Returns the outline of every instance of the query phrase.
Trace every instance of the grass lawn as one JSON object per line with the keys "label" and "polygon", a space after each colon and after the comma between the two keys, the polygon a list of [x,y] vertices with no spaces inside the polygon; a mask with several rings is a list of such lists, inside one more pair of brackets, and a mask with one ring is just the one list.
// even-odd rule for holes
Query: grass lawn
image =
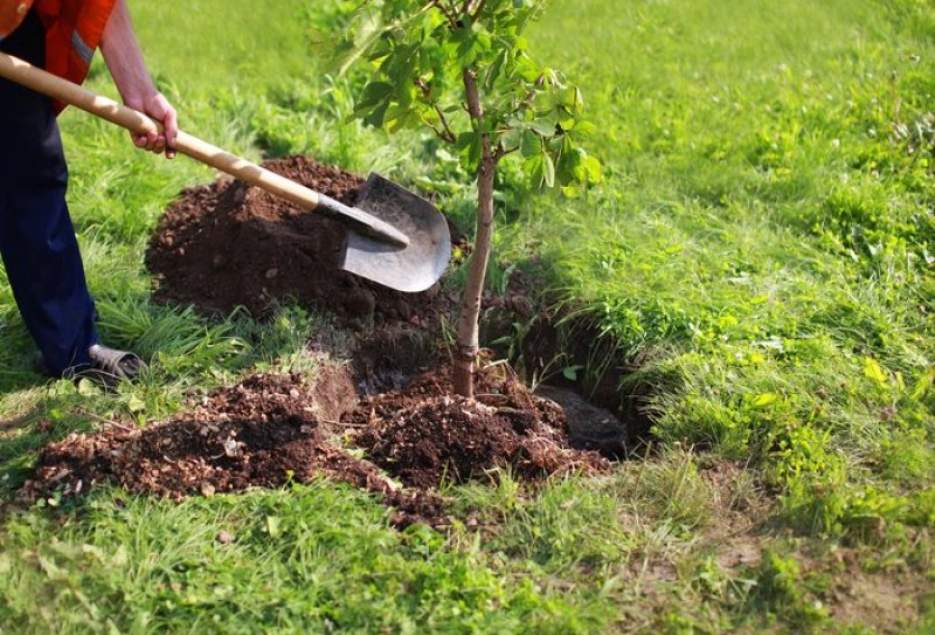
{"label": "grass lawn", "polygon": [[[152,359],[152,372],[140,383],[107,395],[89,384],[46,383],[32,371],[34,352],[1,271],[0,284],[0,633],[93,632],[805,632],[934,632],[935,628],[935,369],[935,276],[935,10],[927,0],[784,2],[693,0],[554,0],[529,37],[536,56],[580,82],[596,130],[587,150],[604,161],[604,183],[576,199],[531,193],[507,166],[502,183],[492,286],[501,289],[514,265],[545,281],[542,301],[560,304],[598,332],[584,374],[592,378],[608,367],[626,368],[618,393],[637,396],[654,421],[651,450],[600,478],[563,477],[534,490],[511,479],[448,488],[456,515],[481,518],[480,528],[457,523],[448,534],[417,526],[401,532],[389,527],[386,510],[365,494],[327,481],[173,503],[102,487],[77,503],[50,499],[26,510],[11,504],[42,444],[117,418],[144,425],[180,410],[192,393],[229,383],[253,369],[316,369],[305,343],[331,328],[323,317],[287,305],[262,324],[241,312],[212,322],[185,308],[153,305],[142,253],[161,212],[183,187],[215,177],[184,157],[171,162],[133,151],[125,135],[72,109],[61,119],[72,178],[69,198],[106,340]],[[243,0],[191,0],[183,10],[135,0],[131,4],[150,65],[190,131],[255,158],[303,152],[356,171],[376,170],[435,193],[466,230],[472,213],[470,184],[430,141],[414,135],[388,137],[349,120],[356,80],[328,77],[322,65],[342,1],[281,0],[261,9]],[[114,94],[99,61],[90,86]],[[222,530],[235,537],[230,545],[215,540]]]}

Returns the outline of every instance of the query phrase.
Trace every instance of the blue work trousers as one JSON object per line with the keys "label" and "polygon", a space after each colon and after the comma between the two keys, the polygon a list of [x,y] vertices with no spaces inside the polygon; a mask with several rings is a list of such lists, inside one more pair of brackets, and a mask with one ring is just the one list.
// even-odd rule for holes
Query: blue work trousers
{"label": "blue work trousers", "polygon": [[[51,100],[0,78],[0,252],[10,285],[26,326],[41,352],[47,371],[57,376],[70,369],[79,369],[89,363],[88,348],[97,341],[94,303],[88,291],[78,244],[65,199],[68,175],[59,132]],[[44,62],[44,29],[35,13],[31,11],[22,25],[0,43],[0,49],[41,67]]]}

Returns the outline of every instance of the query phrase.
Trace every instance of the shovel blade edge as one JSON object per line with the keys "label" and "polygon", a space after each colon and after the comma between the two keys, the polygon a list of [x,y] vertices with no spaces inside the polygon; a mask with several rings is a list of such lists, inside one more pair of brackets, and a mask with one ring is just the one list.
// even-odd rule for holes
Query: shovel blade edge
{"label": "shovel blade edge", "polygon": [[369,238],[353,231],[349,231],[341,269],[390,288],[409,293],[424,291],[437,282],[447,268],[451,253],[451,242],[447,221],[438,209],[424,199],[373,172],[364,185],[356,207],[393,226],[409,238],[409,246],[401,247]]}

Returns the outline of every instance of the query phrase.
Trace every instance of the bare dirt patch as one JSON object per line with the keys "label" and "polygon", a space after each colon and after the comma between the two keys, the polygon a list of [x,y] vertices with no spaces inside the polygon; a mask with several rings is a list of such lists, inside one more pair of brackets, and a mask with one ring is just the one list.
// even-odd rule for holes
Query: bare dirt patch
{"label": "bare dirt patch", "polygon": [[[157,300],[193,305],[205,313],[227,313],[240,305],[259,317],[279,302],[292,301],[335,314],[339,325],[357,330],[340,356],[348,363],[329,366],[310,383],[298,375],[255,375],[232,387],[216,390],[188,412],[142,429],[117,423],[91,435],[72,435],[41,450],[34,477],[21,489],[22,499],[31,500],[52,494],[79,495],[101,482],[115,483],[131,491],[173,498],[241,491],[250,487],[277,487],[322,476],[346,482],[376,494],[397,510],[397,525],[420,519],[437,526],[446,522],[442,502],[435,490],[442,482],[489,478],[496,468],[507,468],[522,479],[534,479],[570,471],[599,472],[610,464],[593,449],[601,446],[576,444],[583,407],[572,407],[573,425],[557,402],[533,394],[506,365],[491,365],[481,374],[476,401],[454,396],[439,346],[439,317],[450,312],[456,301],[436,287],[422,294],[402,294],[357,278],[337,268],[347,231],[329,218],[297,207],[239,181],[224,178],[208,185],[188,189],[169,207],[149,245],[145,262],[154,274]],[[267,168],[351,205],[355,203],[364,179],[300,156],[265,162]],[[368,458],[359,460],[336,439],[347,431]],[[533,305],[518,293],[509,306],[518,311],[530,311]],[[406,485],[398,488],[387,473]]]}
{"label": "bare dirt patch", "polygon": [[584,307],[573,307],[542,290],[548,286],[534,274],[514,270],[502,294],[485,296],[482,339],[498,348],[497,354],[510,357],[524,376],[543,382],[537,389],[543,395],[560,403],[568,415],[573,447],[596,450],[611,460],[639,457],[651,438],[652,420],[648,409],[653,387],[643,384],[623,386],[627,377],[641,368],[643,360],[628,359],[623,356],[613,338],[608,336]]}
{"label": "bare dirt patch", "polygon": [[931,586],[917,576],[904,572],[888,572],[884,575],[870,575],[859,570],[859,565],[848,566],[847,575],[837,578],[835,586],[830,593],[830,610],[835,621],[842,625],[869,626],[882,633],[909,633],[920,612],[920,599],[931,593]]}

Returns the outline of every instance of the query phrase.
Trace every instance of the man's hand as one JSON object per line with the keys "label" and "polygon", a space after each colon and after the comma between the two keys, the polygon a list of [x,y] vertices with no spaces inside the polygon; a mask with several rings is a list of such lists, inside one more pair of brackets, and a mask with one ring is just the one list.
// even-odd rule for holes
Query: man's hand
{"label": "man's hand", "polygon": [[174,145],[178,132],[177,114],[175,109],[161,93],[155,93],[143,98],[138,98],[131,96],[124,98],[127,106],[146,114],[163,125],[165,131],[159,135],[155,132],[147,134],[130,133],[134,144],[138,147],[158,154],[164,151],[167,158],[174,158],[175,154]]}
{"label": "man's hand", "polygon": [[177,113],[168,101],[156,88],[146,66],[134,32],[125,0],[118,0],[106,25],[101,44],[102,53],[116,85],[126,105],[148,115],[163,125],[165,131],[161,133],[140,134],[130,133],[135,146],[157,153],[165,152],[168,159],[175,156],[174,145],[178,132]]}

